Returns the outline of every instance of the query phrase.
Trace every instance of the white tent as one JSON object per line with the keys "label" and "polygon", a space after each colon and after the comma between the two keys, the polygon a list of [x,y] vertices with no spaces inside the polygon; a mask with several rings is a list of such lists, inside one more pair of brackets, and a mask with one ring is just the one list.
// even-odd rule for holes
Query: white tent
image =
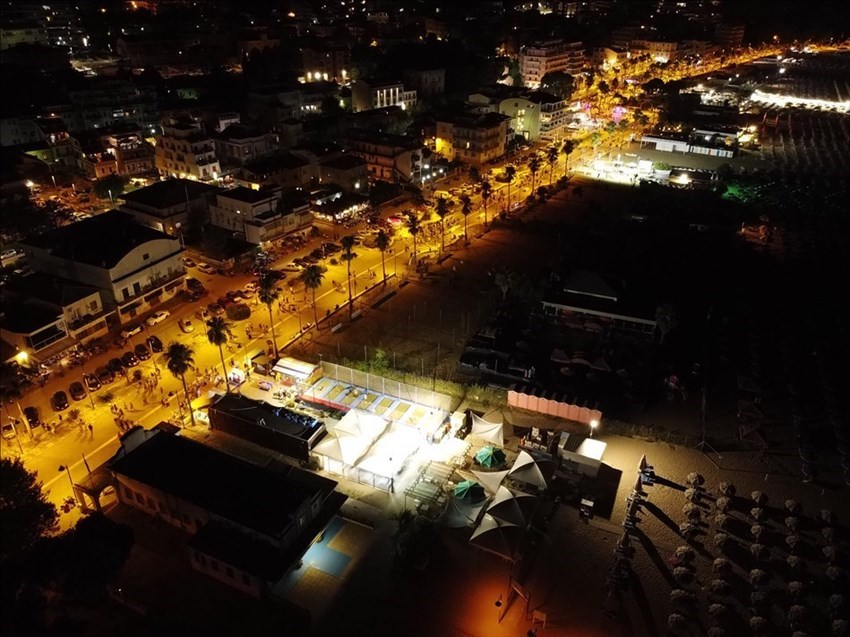
{"label": "white tent", "polygon": [[329,458],[350,466],[354,466],[370,447],[371,441],[345,433],[341,433],[339,436],[330,435],[325,437],[314,449],[315,453]]}
{"label": "white tent", "polygon": [[509,522],[502,521],[486,513],[482,519],[480,524],[470,538],[469,543],[487,551],[512,561],[521,541],[523,529],[516,525]]}
{"label": "white tent", "polygon": [[472,422],[471,435],[475,436],[481,439],[494,444],[500,447],[504,445],[503,419],[500,414],[492,414],[496,417],[492,420],[486,419],[486,417],[481,417],[472,412]]}
{"label": "white tent", "polygon": [[388,421],[374,414],[356,409],[353,409],[348,411],[338,423],[332,428],[337,435],[347,434],[364,439],[370,444],[374,442],[387,428]]}
{"label": "white tent", "polygon": [[495,497],[486,510],[488,514],[502,521],[511,523],[525,528],[531,520],[531,516],[536,503],[536,498],[529,494],[513,491],[501,485]]}
{"label": "white tent", "polygon": [[509,471],[509,475],[512,479],[532,485],[542,489],[548,488],[547,481],[536,460],[530,454],[525,451],[521,451],[518,456],[513,466]]}
{"label": "white tent", "polygon": [[501,484],[505,477],[509,472],[505,470],[493,472],[485,472],[473,470],[472,472],[475,476],[477,480],[486,490],[492,494],[497,494]]}
{"label": "white tent", "polygon": [[416,430],[409,426],[394,422],[360,460],[357,464],[358,469],[370,472],[376,476],[390,478],[399,472],[409,457],[418,449],[421,439]]}

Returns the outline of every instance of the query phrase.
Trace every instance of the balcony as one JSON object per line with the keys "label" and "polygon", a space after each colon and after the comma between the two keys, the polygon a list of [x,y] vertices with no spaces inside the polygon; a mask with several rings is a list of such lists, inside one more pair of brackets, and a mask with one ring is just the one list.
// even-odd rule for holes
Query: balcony
{"label": "balcony", "polygon": [[111,313],[101,309],[101,311],[95,314],[87,314],[81,317],[76,317],[66,323],[70,332],[75,332],[85,327],[90,324],[100,320]]}

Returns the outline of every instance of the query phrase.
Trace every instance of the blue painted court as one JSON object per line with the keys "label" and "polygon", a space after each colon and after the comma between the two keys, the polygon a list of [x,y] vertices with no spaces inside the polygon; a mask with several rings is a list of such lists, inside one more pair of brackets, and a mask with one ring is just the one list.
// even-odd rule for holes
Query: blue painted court
{"label": "blue painted court", "polygon": [[330,548],[327,545],[344,525],[344,521],[336,516],[330,523],[324,533],[322,539],[317,541],[307,550],[302,559],[302,566],[290,572],[282,582],[274,588],[284,593],[290,592],[310,566],[337,578],[341,577],[352,558],[348,555]]}

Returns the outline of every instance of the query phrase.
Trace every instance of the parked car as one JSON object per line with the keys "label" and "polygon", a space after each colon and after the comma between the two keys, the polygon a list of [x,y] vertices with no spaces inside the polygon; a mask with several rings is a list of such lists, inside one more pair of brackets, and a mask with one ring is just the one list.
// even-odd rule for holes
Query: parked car
{"label": "parked car", "polygon": [[136,356],[139,360],[144,361],[149,360],[151,356],[151,353],[146,344],[139,344],[134,347],[134,352]]}
{"label": "parked car", "polygon": [[250,299],[254,297],[255,295],[255,291],[247,287],[241,291],[242,298],[245,299]]}
{"label": "parked car", "polygon": [[181,330],[185,333],[191,333],[194,331],[194,327],[191,321],[187,319],[188,320],[178,320],[178,324]]}
{"label": "parked car", "polygon": [[106,385],[110,384],[114,382],[115,376],[113,370],[105,366],[101,366],[103,367],[99,367],[95,370],[96,378],[100,381],[101,385]]}
{"label": "parked car", "polygon": [[121,358],[116,357],[109,360],[107,364],[107,368],[114,374],[119,374],[123,372],[125,366]]}
{"label": "parked car", "polygon": [[181,259],[184,266],[184,267],[189,268],[196,267],[196,264],[191,258],[185,257]]}
{"label": "parked car", "polygon": [[195,317],[203,323],[206,324],[210,319],[212,317],[210,313],[207,309],[201,309],[195,313]]}
{"label": "parked car", "polygon": [[156,312],[146,319],[146,324],[151,327],[152,327],[165,320],[169,315],[170,317],[170,312],[166,310],[162,310]]}
{"label": "parked car", "polygon": [[141,324],[133,326],[129,326],[125,328],[120,332],[120,336],[125,340],[130,338],[133,336],[142,332],[142,328]]}
{"label": "parked car", "polygon": [[341,246],[331,242],[323,243],[322,247],[326,255],[327,254],[334,254],[341,251]]}
{"label": "parked car", "polygon": [[287,272],[292,273],[300,273],[304,268],[296,263],[292,262],[282,266],[273,271]]}
{"label": "parked car", "polygon": [[128,351],[122,355],[121,360],[123,362],[124,366],[128,368],[137,366],[139,364],[139,360],[133,352]]}
{"label": "parked car", "polygon": [[157,353],[162,352],[164,348],[161,340],[155,335],[152,335],[147,338],[147,342],[152,352]]}
{"label": "parked car", "polygon": [[246,290],[249,290],[254,293],[258,291],[259,287],[260,287],[258,282],[254,281],[252,281],[247,284],[243,290],[243,295]]}
{"label": "parked car", "polygon": [[78,401],[85,399],[86,395],[87,395],[82,383],[77,381],[74,382],[69,385],[69,394],[73,400]]}
{"label": "parked car", "polygon": [[243,294],[239,289],[234,291],[228,291],[225,296],[227,300],[233,303],[237,302],[243,298]]}
{"label": "parked car", "polygon": [[312,251],[308,256],[318,261],[326,257],[324,250],[323,252],[322,248],[317,248]]}
{"label": "parked car", "polygon": [[198,270],[206,274],[216,274],[216,269],[212,265],[205,263],[201,263],[197,265]]}
{"label": "parked car", "polygon": [[16,432],[14,424],[10,422],[2,423],[2,437],[7,440],[13,440],[16,436]]}
{"label": "parked car", "polygon": [[63,411],[69,407],[69,403],[67,395],[64,391],[56,391],[51,398],[51,405],[54,411],[59,412]]}
{"label": "parked car", "polygon": [[222,316],[225,311],[224,306],[217,304],[210,304],[207,309],[210,315],[215,317]]}
{"label": "parked car", "polygon": [[187,287],[191,290],[204,290],[206,289],[201,281],[192,277],[187,277],[186,281]]}
{"label": "parked car", "polygon": [[29,406],[24,408],[23,412],[31,428],[32,427],[37,427],[41,425],[41,423],[37,408]]}
{"label": "parked car", "polygon": [[100,389],[102,385],[100,381],[96,375],[92,374],[84,374],[84,380],[85,384],[89,392],[94,392]]}

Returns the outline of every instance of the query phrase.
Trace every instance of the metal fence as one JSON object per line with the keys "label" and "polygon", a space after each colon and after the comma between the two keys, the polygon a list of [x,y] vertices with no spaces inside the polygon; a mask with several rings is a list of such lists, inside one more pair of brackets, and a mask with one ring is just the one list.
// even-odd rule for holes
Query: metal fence
{"label": "metal fence", "polygon": [[325,376],[340,381],[398,398],[447,412],[451,410],[453,400],[451,396],[384,377],[326,361],[322,361],[321,365]]}

